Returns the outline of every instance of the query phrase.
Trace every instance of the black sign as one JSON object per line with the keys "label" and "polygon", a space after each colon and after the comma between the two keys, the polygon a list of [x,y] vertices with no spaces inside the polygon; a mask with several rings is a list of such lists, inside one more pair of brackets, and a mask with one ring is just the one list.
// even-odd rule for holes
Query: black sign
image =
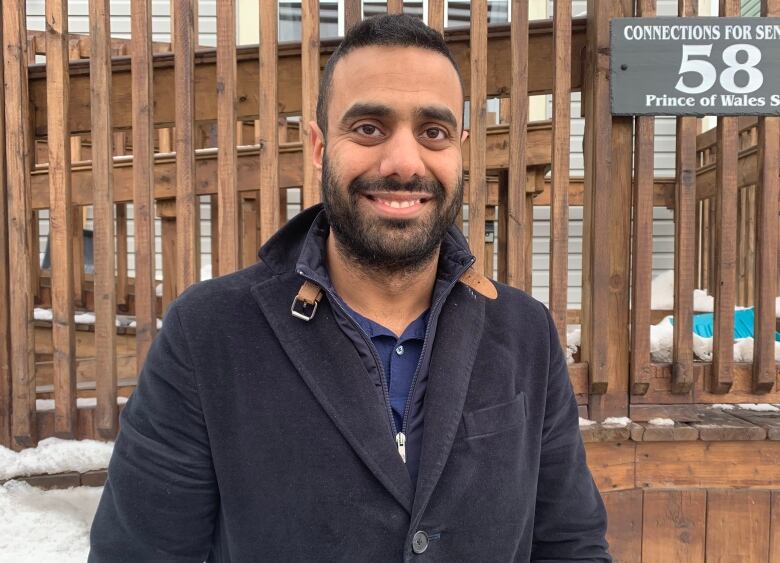
{"label": "black sign", "polygon": [[611,69],[610,74],[612,114],[621,115],[780,115],[780,18],[719,18],[715,17],[677,18],[658,17],[654,18],[618,18],[611,21]]}

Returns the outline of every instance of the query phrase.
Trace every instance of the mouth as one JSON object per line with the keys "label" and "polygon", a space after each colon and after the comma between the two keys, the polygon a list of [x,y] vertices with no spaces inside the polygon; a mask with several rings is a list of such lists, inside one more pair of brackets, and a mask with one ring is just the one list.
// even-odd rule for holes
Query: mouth
{"label": "mouth", "polygon": [[368,200],[374,209],[385,215],[393,217],[406,217],[413,216],[425,207],[428,202],[432,199],[432,195],[425,193],[401,192],[375,192],[373,193],[364,193],[360,195]]}

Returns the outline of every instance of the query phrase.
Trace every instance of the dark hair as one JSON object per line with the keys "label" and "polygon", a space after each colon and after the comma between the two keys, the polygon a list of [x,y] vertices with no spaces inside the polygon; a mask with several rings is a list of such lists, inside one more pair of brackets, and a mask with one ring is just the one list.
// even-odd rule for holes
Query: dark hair
{"label": "dark hair", "polygon": [[372,46],[405,47],[415,47],[440,53],[450,61],[457,73],[463,91],[463,84],[459,69],[443,37],[440,33],[424,24],[420,19],[407,14],[396,14],[371,17],[356,24],[348,31],[340,44],[331,56],[324,68],[321,79],[316,111],[317,124],[325,136],[327,135],[327,123],[328,105],[334,69],[340,59],[352,51],[360,48]]}

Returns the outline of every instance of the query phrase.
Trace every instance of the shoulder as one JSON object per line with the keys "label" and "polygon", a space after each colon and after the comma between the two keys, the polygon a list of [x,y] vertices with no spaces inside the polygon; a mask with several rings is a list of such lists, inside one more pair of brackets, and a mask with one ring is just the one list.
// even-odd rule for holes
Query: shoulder
{"label": "shoulder", "polygon": [[171,305],[168,312],[174,310],[181,319],[183,325],[204,323],[212,325],[227,317],[241,316],[246,314],[248,306],[254,302],[251,292],[252,287],[269,279],[273,274],[266,265],[260,261],[248,267],[230,274],[196,283],[183,292]]}
{"label": "shoulder", "polygon": [[546,306],[523,290],[498,282],[493,282],[497,289],[498,297],[493,300],[487,300],[486,311],[491,315],[506,316],[524,324],[538,325],[547,328],[549,323],[549,314]]}

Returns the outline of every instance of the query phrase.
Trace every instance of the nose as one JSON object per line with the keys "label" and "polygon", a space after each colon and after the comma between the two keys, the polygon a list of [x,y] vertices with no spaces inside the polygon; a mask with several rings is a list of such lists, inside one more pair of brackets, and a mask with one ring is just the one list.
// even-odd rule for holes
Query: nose
{"label": "nose", "polygon": [[412,130],[400,129],[395,131],[392,137],[384,144],[385,148],[379,170],[382,177],[388,177],[395,176],[400,182],[409,182],[416,177],[425,177],[425,167],[420,152],[421,148]]}

